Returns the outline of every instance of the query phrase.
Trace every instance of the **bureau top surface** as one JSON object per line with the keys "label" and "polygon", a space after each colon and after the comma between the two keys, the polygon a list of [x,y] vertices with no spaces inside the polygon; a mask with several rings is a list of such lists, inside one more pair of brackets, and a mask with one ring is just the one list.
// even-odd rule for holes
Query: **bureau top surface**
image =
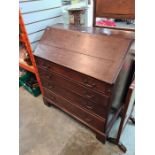
{"label": "bureau top surface", "polygon": [[34,55],[71,69],[89,76],[93,77],[97,79],[111,84],[115,82],[116,79],[122,65],[125,57],[129,49],[131,44],[134,39],[134,35],[133,32],[121,31],[117,31],[101,28],[90,28],[70,26],[61,24],[58,24],[53,26],[46,29],[34,53]]}

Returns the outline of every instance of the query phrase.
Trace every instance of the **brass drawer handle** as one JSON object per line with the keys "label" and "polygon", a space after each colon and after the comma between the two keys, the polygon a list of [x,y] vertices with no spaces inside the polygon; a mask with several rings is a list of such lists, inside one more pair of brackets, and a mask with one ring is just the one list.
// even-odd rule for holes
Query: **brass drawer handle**
{"label": "brass drawer handle", "polygon": [[107,92],[110,93],[111,91],[111,89],[108,89]]}
{"label": "brass drawer handle", "polygon": [[48,66],[45,65],[46,70],[47,69],[50,69],[52,67]]}
{"label": "brass drawer handle", "polygon": [[96,86],[96,84],[94,83],[90,84],[88,80],[89,79],[84,79],[84,84],[88,87],[92,88]]}
{"label": "brass drawer handle", "polygon": [[93,88],[97,85],[95,83],[91,84],[89,84],[86,82],[84,82],[86,86],[90,88]]}
{"label": "brass drawer handle", "polygon": [[53,89],[55,87],[52,85],[48,84],[49,89]]}
{"label": "brass drawer handle", "polygon": [[92,122],[92,119],[91,118],[86,118],[86,122],[90,122],[88,123]]}
{"label": "brass drawer handle", "polygon": [[52,77],[52,75],[46,75],[46,77],[49,81]]}
{"label": "brass drawer handle", "polygon": [[96,96],[92,95],[86,94],[86,96],[88,99],[92,99]]}
{"label": "brass drawer handle", "polygon": [[91,106],[87,105],[86,108],[90,110],[93,110],[93,106]]}

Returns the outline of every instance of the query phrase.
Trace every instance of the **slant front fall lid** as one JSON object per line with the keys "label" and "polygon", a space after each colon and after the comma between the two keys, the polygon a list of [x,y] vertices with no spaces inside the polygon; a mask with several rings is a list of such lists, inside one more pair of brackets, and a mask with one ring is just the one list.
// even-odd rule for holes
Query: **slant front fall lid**
{"label": "slant front fall lid", "polygon": [[115,81],[120,68],[123,63],[124,58],[133,40],[134,36],[133,34],[128,34],[131,32],[119,31],[111,31],[107,29],[101,28],[88,28],[80,27],[68,26],[61,24],[57,24],[57,25],[47,28],[38,45],[35,51],[34,55],[71,69],[87,75],[93,77],[97,79],[111,84]]}

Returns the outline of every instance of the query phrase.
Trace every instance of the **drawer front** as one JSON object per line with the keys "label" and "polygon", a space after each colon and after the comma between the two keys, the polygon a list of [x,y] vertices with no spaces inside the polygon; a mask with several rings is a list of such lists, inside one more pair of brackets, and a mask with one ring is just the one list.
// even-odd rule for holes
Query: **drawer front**
{"label": "drawer front", "polygon": [[107,106],[107,102],[105,102],[105,98],[107,98],[107,96],[105,96],[102,94],[100,94],[89,89],[72,81],[62,77],[54,73],[48,73],[46,70],[38,68],[39,70],[40,77],[43,82],[45,78],[46,79],[49,81],[46,85],[49,86],[48,88],[50,89],[50,85],[53,83],[64,88],[69,90],[95,103],[99,103],[105,105],[103,106]]}
{"label": "drawer front", "polygon": [[95,90],[108,95],[111,94],[112,89],[111,85],[108,84],[104,82],[100,81],[96,79],[80,73],[72,70],[70,69],[56,64],[43,59],[39,58],[35,56],[35,58],[37,65],[41,67],[42,68],[46,69],[48,71],[54,72],[69,79],[81,84],[88,88]]}
{"label": "drawer front", "polygon": [[45,88],[44,89],[44,93],[46,94],[44,94],[46,98],[51,100],[53,104],[54,104],[66,112],[66,111],[70,114],[74,115],[75,117],[79,119],[87,125],[92,128],[95,128],[101,131],[104,131],[105,125],[105,119],[102,119],[98,118],[84,110],[85,109],[82,109],[72,104],[68,101],[62,97],[59,96]]}
{"label": "drawer front", "polygon": [[82,97],[77,94],[74,93],[69,90],[62,88],[61,85],[56,85],[55,83],[51,83],[50,81],[50,83],[45,80],[43,82],[42,80],[42,85],[50,90],[55,93],[65,98],[72,103],[81,107],[96,115],[101,116],[99,117],[105,118],[108,110],[107,111],[108,106],[104,106],[107,105],[108,101],[107,97],[106,99],[105,97],[103,101],[104,104],[95,103]]}

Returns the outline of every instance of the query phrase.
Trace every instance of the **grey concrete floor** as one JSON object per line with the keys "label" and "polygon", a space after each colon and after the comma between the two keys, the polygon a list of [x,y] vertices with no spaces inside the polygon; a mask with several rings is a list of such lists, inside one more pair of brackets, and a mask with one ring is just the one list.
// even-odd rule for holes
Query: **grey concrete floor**
{"label": "grey concrete floor", "polygon": [[[22,155],[121,155],[123,154],[118,147],[109,143],[103,144],[96,139],[95,134],[86,127],[81,124],[70,117],[58,109],[53,107],[47,108],[43,103],[41,94],[39,97],[34,97],[21,87],[19,96],[20,108],[19,110],[20,114],[20,120],[19,124],[20,132],[20,146],[19,144],[20,149],[19,154]],[[123,133],[121,140],[126,146],[128,150],[124,155],[135,155],[135,139],[134,141],[135,135],[135,128],[132,124],[128,124]],[[111,133],[113,136],[118,125],[118,124],[117,122]]]}

